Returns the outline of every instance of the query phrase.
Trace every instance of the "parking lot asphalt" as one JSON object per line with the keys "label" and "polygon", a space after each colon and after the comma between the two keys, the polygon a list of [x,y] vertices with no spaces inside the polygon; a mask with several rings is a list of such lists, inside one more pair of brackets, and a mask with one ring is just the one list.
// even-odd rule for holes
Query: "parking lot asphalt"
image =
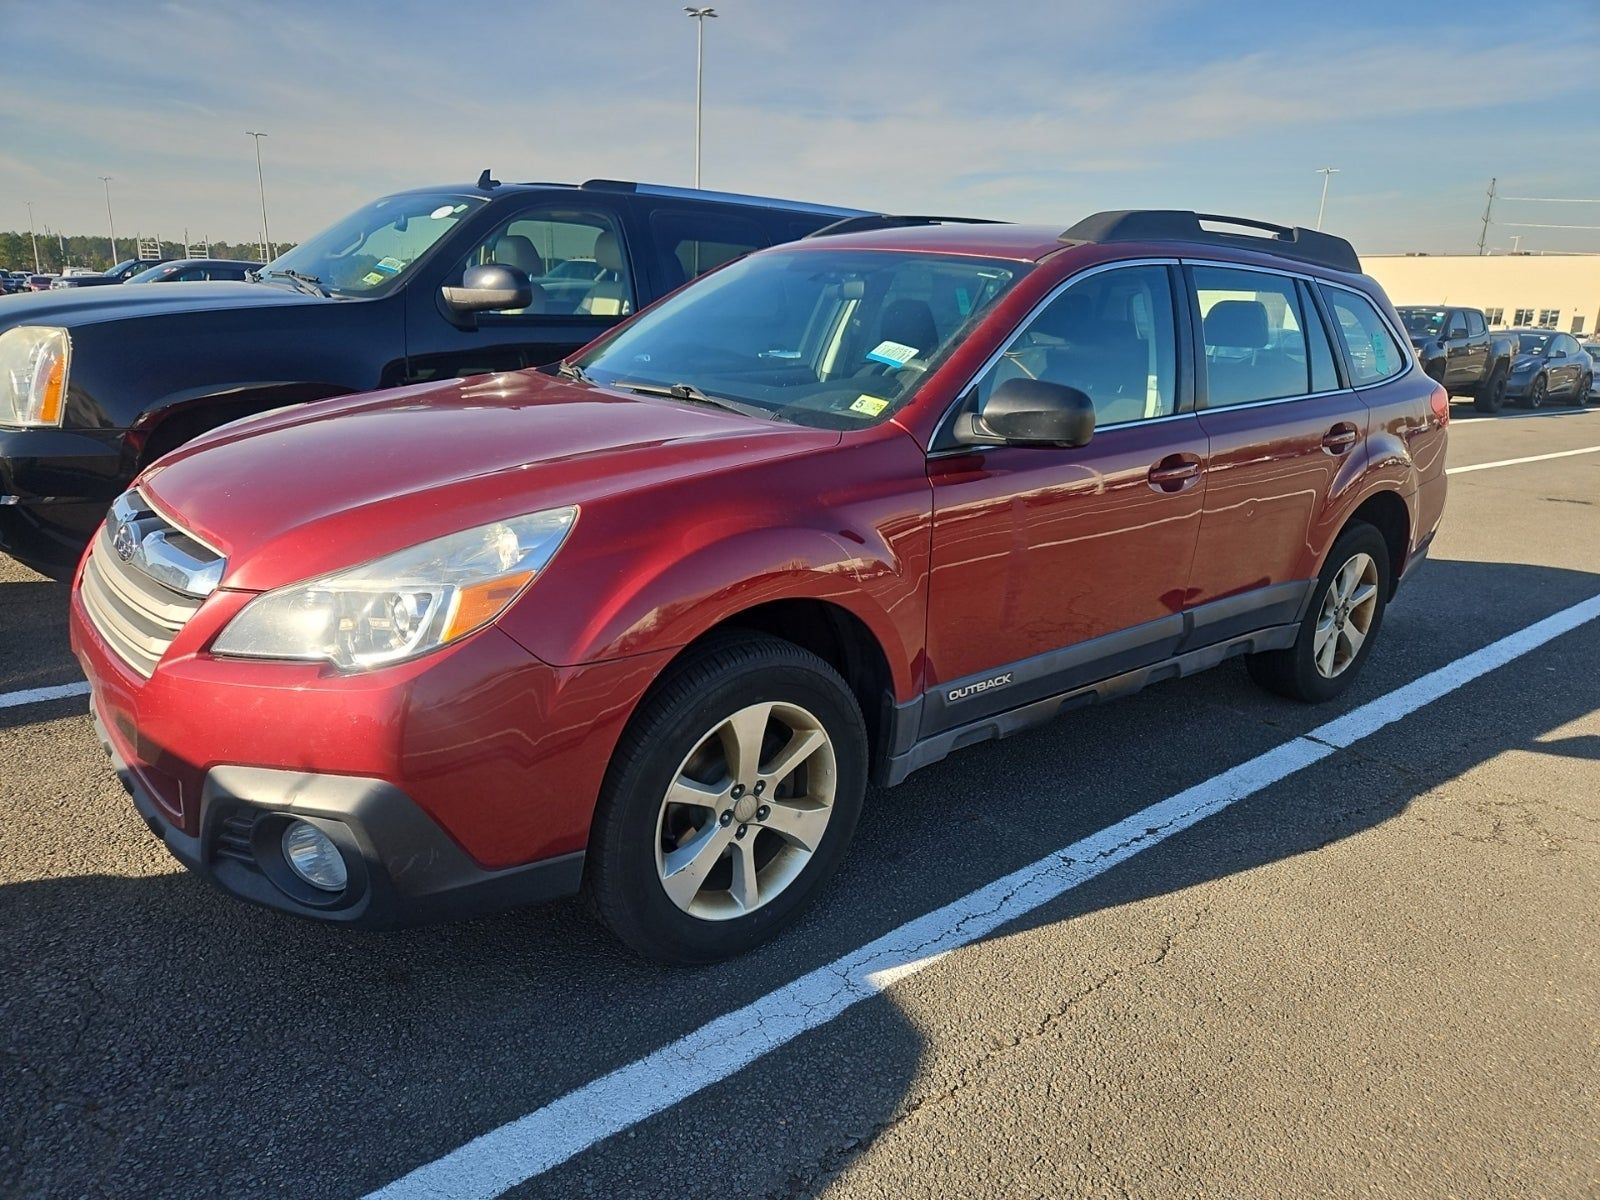
{"label": "parking lot asphalt", "polygon": [[[1359,685],[1338,705],[1305,709],[1259,692],[1236,663],[959,754],[889,791],[872,792],[847,864],[814,911],[777,941],[739,960],[698,971],[652,967],[621,951],[575,901],[467,923],[378,936],[325,928],[240,905],[180,871],[137,818],[98,750],[81,696],[0,708],[0,1195],[358,1197],[394,1183],[394,1194],[645,1197],[1164,1196],[1594,1196],[1600,1189],[1600,620],[1582,623],[1059,895],[739,1067],[712,1072],[654,1115],[601,1139],[597,1113],[575,1106],[562,1129],[582,1150],[542,1172],[498,1174],[498,1143],[447,1162],[425,1185],[409,1173],[683,1038],[898,927],[1542,620],[1600,595],[1600,451],[1600,410],[1481,420],[1456,405],[1450,503],[1430,560],[1401,590]],[[0,697],[77,680],[62,626],[65,591],[0,558]]]}

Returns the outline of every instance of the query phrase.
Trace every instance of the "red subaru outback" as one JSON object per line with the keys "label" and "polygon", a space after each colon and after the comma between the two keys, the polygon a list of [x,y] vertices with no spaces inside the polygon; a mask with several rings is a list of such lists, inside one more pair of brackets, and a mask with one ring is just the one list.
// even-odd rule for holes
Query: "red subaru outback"
{"label": "red subaru outback", "polygon": [[608,924],[642,953],[704,961],[750,948],[795,916],[841,862],[871,779],[890,785],[957,748],[1042,722],[1066,707],[1244,656],[1255,679],[1290,698],[1320,702],[1345,691],[1371,653],[1396,584],[1423,554],[1442,514],[1448,397],[1415,363],[1395,313],[1345,241],[1323,234],[1179,212],[1104,212],[1069,229],[930,224],[836,234],[745,257],[660,302],[554,369],[434,383],[264,415],[223,428],[158,462],[121,498],[78,569],[71,626],[107,747],[142,816],[178,858],[237,896],[305,916],[364,926],[454,916],[590,889]]}

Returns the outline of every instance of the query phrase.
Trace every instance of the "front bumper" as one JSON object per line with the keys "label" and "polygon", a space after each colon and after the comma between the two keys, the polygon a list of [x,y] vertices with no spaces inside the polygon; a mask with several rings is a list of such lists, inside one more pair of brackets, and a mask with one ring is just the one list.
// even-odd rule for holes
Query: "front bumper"
{"label": "front bumper", "polygon": [[1534,380],[1539,377],[1537,371],[1521,378],[1514,376],[1508,380],[1505,394],[1508,399],[1518,399],[1525,398],[1531,390]]}
{"label": "front bumper", "polygon": [[0,429],[0,550],[53,576],[67,575],[117,495],[132,473],[132,459],[121,430]]}
{"label": "front bumper", "polygon": [[[179,827],[122,756],[96,710],[95,720],[101,743],[141,817],[181,863],[237,897],[279,911],[359,928],[380,929],[465,917],[544,901],[575,893],[582,879],[583,851],[517,867],[490,871],[478,865],[403,792],[383,780],[242,766],[213,766],[205,775],[199,801],[198,835]],[[294,818],[316,825],[338,845],[350,876],[347,887],[336,896],[309,886],[289,869],[280,850],[283,829]]]}

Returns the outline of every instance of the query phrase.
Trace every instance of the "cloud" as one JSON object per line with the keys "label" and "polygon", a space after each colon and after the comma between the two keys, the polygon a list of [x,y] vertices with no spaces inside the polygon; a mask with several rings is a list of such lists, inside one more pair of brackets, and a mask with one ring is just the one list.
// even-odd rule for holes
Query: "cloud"
{"label": "cloud", "polygon": [[[1377,24],[1356,13],[1331,25],[1324,7],[1301,19],[1225,24],[1213,5],[841,3],[837,0],[725,0],[707,31],[706,185],[904,211],[950,211],[1069,222],[1089,209],[1139,203],[1224,207],[1293,221],[1314,215],[1316,165],[1335,163],[1338,202],[1367,238],[1428,232],[1443,197],[1475,204],[1479,176],[1550,167],[1536,156],[1542,135],[1512,133],[1528,111],[1579,110],[1600,88],[1574,72],[1550,73],[1545,22],[1495,23],[1495,39],[1468,21],[1448,27],[1397,12]],[[104,220],[94,176],[112,173],[119,228],[175,236],[181,226],[216,237],[247,239],[257,227],[253,149],[243,130],[263,128],[274,233],[301,238],[347,209],[389,189],[472,179],[486,165],[505,178],[623,177],[688,183],[693,115],[693,25],[669,2],[456,6],[403,3],[196,5],[174,1],[158,9],[82,4],[22,9],[13,43],[38,46],[44,66],[29,87],[0,92],[2,227],[13,200],[35,199],[53,226],[90,231]],[[1578,189],[1596,156],[1590,151],[1548,186]],[[1363,204],[1397,184],[1410,201]]]}

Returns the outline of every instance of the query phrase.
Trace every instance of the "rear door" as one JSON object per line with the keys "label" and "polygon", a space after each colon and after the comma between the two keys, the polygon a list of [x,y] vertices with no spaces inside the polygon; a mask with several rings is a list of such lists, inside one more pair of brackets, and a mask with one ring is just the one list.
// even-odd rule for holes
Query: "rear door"
{"label": "rear door", "polygon": [[1368,408],[1341,377],[1330,338],[1309,288],[1294,276],[1259,269],[1194,263],[1186,269],[1199,337],[1199,421],[1210,441],[1210,471],[1188,601],[1202,643],[1297,620],[1314,571],[1313,528],[1327,504],[1342,465],[1367,434]]}
{"label": "rear door", "polygon": [[[935,440],[928,466],[935,499],[928,637],[931,678],[922,732],[927,735],[1170,657],[1181,642],[1183,606],[1205,489],[1206,440],[1193,411],[1181,347],[1186,319],[1176,265],[1148,262],[1092,271],[1069,282],[1035,313],[975,381]],[[960,411],[979,411],[997,384],[1018,376],[1069,385],[1087,392],[1096,406],[1097,426],[1091,443],[1076,449],[959,446],[947,432]]]}

